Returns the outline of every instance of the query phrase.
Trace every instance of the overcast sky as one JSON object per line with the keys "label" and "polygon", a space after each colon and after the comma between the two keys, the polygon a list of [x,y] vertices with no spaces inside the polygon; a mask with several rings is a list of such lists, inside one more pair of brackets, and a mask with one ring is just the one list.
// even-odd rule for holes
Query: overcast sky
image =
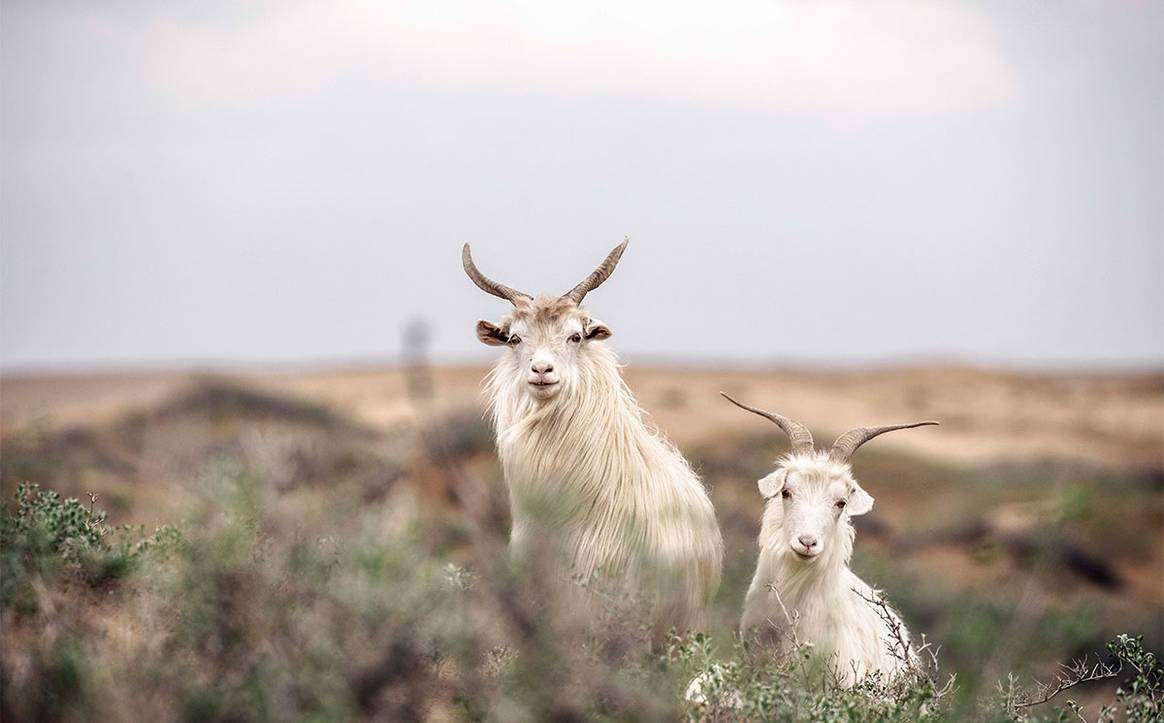
{"label": "overcast sky", "polygon": [[632,242],[615,277],[587,299],[593,312],[613,327],[616,347],[631,360],[863,363],[935,358],[1029,366],[1159,365],[1164,352],[1164,2],[943,3],[863,2],[622,2],[617,4],[525,2],[58,2],[3,0],[0,13],[0,360],[5,369],[197,363],[321,363],[394,359],[411,319],[431,325],[433,354],[446,361],[489,358],[472,333],[475,319],[499,317],[507,305],[477,290],[460,271],[460,243],[470,241],[483,271],[525,291],[563,292],[583,277],[626,234]]}

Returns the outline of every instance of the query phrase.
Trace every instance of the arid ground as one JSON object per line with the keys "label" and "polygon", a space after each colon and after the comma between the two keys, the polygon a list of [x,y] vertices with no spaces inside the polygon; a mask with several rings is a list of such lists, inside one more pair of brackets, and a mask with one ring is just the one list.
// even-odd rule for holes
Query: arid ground
{"label": "arid ground", "polygon": [[[1058,457],[1130,469],[1160,467],[1164,453],[1164,376],[1156,372],[1048,374],[991,371],[972,367],[890,367],[871,371],[835,372],[747,369],[732,372],[631,366],[625,370],[628,383],[661,429],[680,446],[710,442],[718,437],[752,430],[754,422],[716,397],[719,390],[777,409],[818,429],[834,430],[878,420],[933,418],[943,422],[941,432],[888,437],[878,444],[953,463],[979,463],[1010,459]],[[33,422],[60,427],[100,423],[132,409],[142,410],[160,402],[196,377],[188,372],[6,377],[0,380],[0,431],[7,434]],[[347,370],[296,372],[247,372],[230,375],[242,383],[326,404],[371,426],[386,429],[415,419],[417,411],[406,392],[405,372],[392,368],[358,368]],[[459,410],[477,405],[485,367],[445,367],[432,370],[437,410]]]}

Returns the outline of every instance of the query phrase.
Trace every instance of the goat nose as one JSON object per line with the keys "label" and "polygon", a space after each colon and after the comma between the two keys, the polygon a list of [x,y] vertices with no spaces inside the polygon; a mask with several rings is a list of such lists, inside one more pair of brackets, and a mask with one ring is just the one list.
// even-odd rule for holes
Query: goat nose
{"label": "goat nose", "polygon": [[535,362],[531,364],[531,369],[534,373],[541,374],[546,374],[551,372],[555,369],[552,364],[548,362]]}
{"label": "goat nose", "polygon": [[814,536],[808,535],[802,535],[798,537],[798,540],[802,546],[806,549],[810,549],[814,548],[817,544],[817,540]]}

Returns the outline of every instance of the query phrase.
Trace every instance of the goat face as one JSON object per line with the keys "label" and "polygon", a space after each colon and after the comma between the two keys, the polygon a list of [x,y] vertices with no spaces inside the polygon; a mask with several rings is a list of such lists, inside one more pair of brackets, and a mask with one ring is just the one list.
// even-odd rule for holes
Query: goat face
{"label": "goat face", "polygon": [[758,483],[761,494],[773,504],[782,504],[779,528],[784,536],[783,542],[802,560],[810,561],[816,559],[835,541],[837,528],[852,529],[847,523],[849,517],[867,513],[872,508],[873,500],[853,479],[848,461],[852,454],[864,443],[886,432],[939,424],[933,421],[886,425],[857,427],[840,436],[828,451],[816,451],[811,433],[806,426],[786,416],[746,405],[721,392],[722,396],[740,408],[763,417],[777,425],[789,438],[793,451],[781,460],[777,469]]}
{"label": "goat face", "polygon": [[770,475],[760,480],[758,484],[762,495],[770,500],[768,504],[781,506],[780,546],[786,545],[796,558],[807,563],[813,562],[833,544],[839,528],[845,527],[849,517],[865,514],[871,510],[874,500],[852,477],[846,466],[822,460],[798,460],[794,458]]}
{"label": "goat face", "polygon": [[590,345],[611,336],[611,331],[605,324],[590,317],[584,309],[568,299],[542,297],[535,299],[518,299],[513,313],[503,318],[498,325],[484,320],[477,323],[478,339],[487,345],[508,347],[505,367],[510,379],[519,380],[533,399],[542,402],[555,398],[564,386],[568,388],[579,382]]}
{"label": "goat face", "polygon": [[462,251],[462,264],[469,278],[482,290],[512,303],[515,309],[498,324],[482,320],[476,326],[478,339],[488,345],[509,347],[508,366],[498,367],[502,374],[508,371],[508,379],[521,384],[534,400],[544,402],[558,396],[564,384],[568,387],[579,381],[582,375],[580,367],[586,360],[586,351],[591,343],[608,338],[612,334],[606,325],[591,318],[580,305],[585,295],[599,286],[613,273],[628,243],[625,239],[620,245],[616,246],[593,272],[565,294],[555,297],[534,297],[493,280],[481,273],[473,261],[469,245],[465,244]]}

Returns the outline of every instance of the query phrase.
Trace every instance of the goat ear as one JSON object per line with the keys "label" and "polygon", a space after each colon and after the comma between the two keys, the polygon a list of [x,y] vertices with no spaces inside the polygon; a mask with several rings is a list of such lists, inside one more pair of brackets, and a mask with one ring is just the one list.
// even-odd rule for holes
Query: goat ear
{"label": "goat ear", "polygon": [[479,320],[476,325],[476,331],[478,339],[484,344],[492,346],[502,346],[508,343],[509,335],[506,330],[488,321],[483,320]]}
{"label": "goat ear", "polygon": [[758,481],[758,487],[761,494],[765,499],[774,497],[780,493],[784,487],[787,470],[782,467]]}
{"label": "goat ear", "polygon": [[849,495],[846,511],[849,516],[854,516],[866,514],[872,509],[875,499],[858,485],[854,483],[854,485]]}
{"label": "goat ear", "polygon": [[612,332],[608,326],[599,320],[592,319],[587,322],[584,335],[587,340],[603,340],[612,336]]}

